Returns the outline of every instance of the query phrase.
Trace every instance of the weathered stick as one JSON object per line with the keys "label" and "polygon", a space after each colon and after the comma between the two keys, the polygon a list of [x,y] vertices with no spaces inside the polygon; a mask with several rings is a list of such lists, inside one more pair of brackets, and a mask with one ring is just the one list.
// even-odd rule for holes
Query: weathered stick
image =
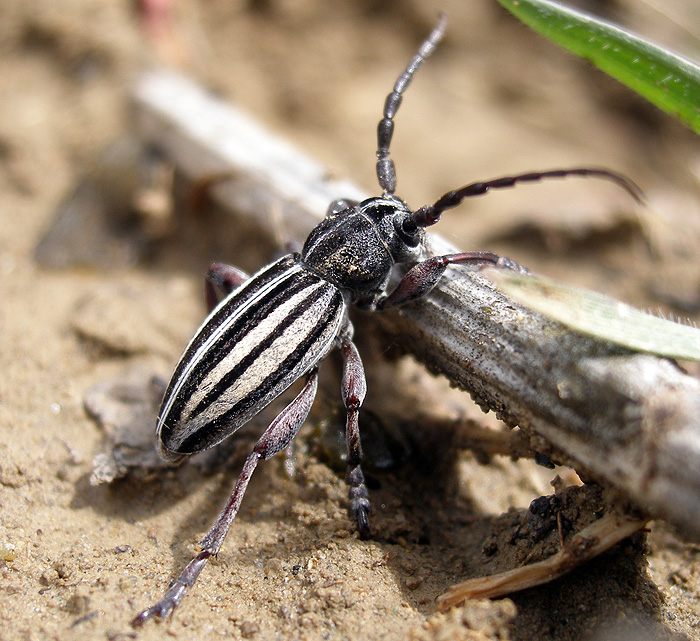
{"label": "weathered stick", "polygon": [[[510,426],[518,425],[531,435],[535,446],[586,475],[615,486],[651,515],[663,517],[692,536],[700,537],[700,382],[685,374],[674,362],[648,355],[636,354],[576,334],[506,298],[486,277],[464,268],[452,268],[429,297],[399,310],[372,316],[395,333],[404,346],[432,371],[445,375],[453,384],[469,392],[483,408],[493,410]],[[258,218],[264,226],[269,210],[279,210],[284,228],[300,242],[323,215],[329,201],[339,197],[362,200],[364,195],[350,183],[328,180],[322,168],[242,114],[206,93],[190,80],[162,70],[141,77],[132,94],[137,128],[144,140],[157,143],[186,175],[196,178],[219,172],[232,172],[232,179],[213,187],[213,196],[229,211]],[[456,251],[437,235],[430,235],[431,250],[441,254]]]}

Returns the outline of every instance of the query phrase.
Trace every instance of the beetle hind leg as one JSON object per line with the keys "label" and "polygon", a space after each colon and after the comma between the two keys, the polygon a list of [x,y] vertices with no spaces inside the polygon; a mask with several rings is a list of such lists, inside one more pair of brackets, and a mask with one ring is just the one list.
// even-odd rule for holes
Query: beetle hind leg
{"label": "beetle hind leg", "polygon": [[250,479],[260,460],[266,460],[285,449],[296,435],[307,417],[316,394],[318,383],[317,369],[313,369],[307,376],[307,383],[298,395],[273,421],[265,431],[246,460],[240,475],[228,500],[213,526],[199,543],[201,550],[185,568],[166,593],[157,603],[139,613],[132,621],[132,626],[140,626],[153,617],[166,618],[181,601],[189,587],[193,585],[210,557],[217,555],[230,528],[237,514]]}

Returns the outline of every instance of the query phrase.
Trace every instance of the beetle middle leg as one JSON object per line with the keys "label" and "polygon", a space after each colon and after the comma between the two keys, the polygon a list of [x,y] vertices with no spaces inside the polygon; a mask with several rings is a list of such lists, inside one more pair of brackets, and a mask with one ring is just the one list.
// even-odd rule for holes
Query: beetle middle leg
{"label": "beetle middle leg", "polygon": [[363,365],[358,351],[354,344],[348,339],[344,339],[341,343],[341,353],[343,361],[343,369],[341,391],[347,413],[346,420],[346,438],[348,457],[348,466],[346,480],[349,487],[350,513],[357,520],[359,533],[362,538],[367,538],[370,534],[369,516],[370,510],[369,497],[361,467],[362,452],[359,427],[359,411],[366,394],[366,381]]}
{"label": "beetle middle leg", "polygon": [[201,550],[184,569],[161,600],[143,611],[132,621],[132,625],[141,625],[154,616],[161,618],[167,617],[183,598],[187,589],[193,585],[210,557],[217,555],[226,536],[237,514],[250,479],[260,460],[266,460],[286,448],[298,432],[308,415],[317,392],[318,382],[317,368],[314,368],[307,376],[307,381],[304,387],[294,400],[275,418],[259,439],[245,463],[228,501],[212,527],[199,543]]}

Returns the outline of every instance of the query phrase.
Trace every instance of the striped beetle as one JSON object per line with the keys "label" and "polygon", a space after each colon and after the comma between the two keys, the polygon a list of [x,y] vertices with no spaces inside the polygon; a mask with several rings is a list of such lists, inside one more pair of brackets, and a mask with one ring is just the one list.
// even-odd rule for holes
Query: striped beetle
{"label": "striped beetle", "polygon": [[[353,329],[347,314],[350,303],[372,310],[405,304],[428,294],[451,264],[488,264],[522,270],[515,262],[486,251],[475,251],[425,258],[425,228],[438,222],[443,212],[460,204],[464,199],[518,183],[570,176],[589,176],[613,180],[640,201],[640,190],[626,177],[603,169],[579,168],[528,173],[471,184],[441,196],[435,203],[413,211],[395,195],[396,173],[389,152],[396,113],[412,77],[443,36],[447,17],[441,15],[437,25],[420,47],[386,99],[378,129],[377,178],[384,195],[359,202],[340,199],[330,204],[325,219],[312,230],[300,253],[288,254],[250,277],[233,266],[213,264],[206,279],[207,299],[211,312],[184,351],[164,395],[157,422],[157,443],[161,455],[172,462],[216,445],[239,428],[302,377],[307,377],[303,389],[266,429],[247,458],[229,500],[199,546],[201,551],[191,560],[161,600],[141,612],[132,622],[139,626],[152,617],[166,618],[182,599],[188,587],[192,586],[209,558],[217,554],[235,518],[250,479],[259,461],[272,457],[290,444],[308,415],[317,390],[318,363],[334,348],[340,348],[343,364],[341,392],[346,408],[346,432],[350,509],[362,537],[368,537],[370,504],[361,467],[361,450],[358,416],[366,391],[364,371],[358,351],[352,341]],[[397,263],[414,263],[391,293],[387,291],[390,274]],[[225,295],[217,304],[216,288]]]}

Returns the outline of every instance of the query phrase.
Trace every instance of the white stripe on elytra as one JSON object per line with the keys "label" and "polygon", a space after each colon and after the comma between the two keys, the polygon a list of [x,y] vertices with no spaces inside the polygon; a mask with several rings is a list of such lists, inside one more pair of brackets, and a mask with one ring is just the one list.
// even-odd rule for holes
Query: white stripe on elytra
{"label": "white stripe on elytra", "polygon": [[[212,422],[258,388],[262,382],[278,368],[281,363],[297,349],[300,343],[324,318],[330,298],[335,293],[322,281],[311,285],[278,307],[259,325],[254,328],[236,344],[231,352],[213,369],[188,402],[183,411],[183,419],[178,436],[178,442],[182,442],[204,426]],[[270,330],[278,326],[278,322],[294,313],[296,307],[304,310],[271,345],[266,348],[217,399],[207,406],[197,416],[191,416],[198,404],[205,396],[223,377],[268,336]],[[315,342],[329,344],[337,330],[337,322]],[[318,290],[324,288],[322,295],[317,297]],[[313,302],[309,305],[304,304],[307,299]]]}
{"label": "white stripe on elytra", "polygon": [[[269,282],[248,299],[217,327],[191,358],[170,392],[167,402],[160,413],[157,424],[156,433],[160,434],[164,420],[168,415],[184,383],[188,378],[192,370],[199,362],[201,357],[206,354],[210,347],[223,335],[239,316],[262,299],[283,280],[301,271],[301,267],[297,264],[291,266]],[[186,354],[192,344],[197,338],[212,316],[216,314],[221,306],[225,305],[229,298],[237,294],[239,290],[235,290],[231,294],[222,300],[207,317],[194,335],[182,354]],[[252,281],[258,275],[254,275],[244,286]]]}
{"label": "white stripe on elytra", "polygon": [[[258,347],[279,325],[283,320],[294,314],[296,309],[302,305],[306,299],[311,298],[323,283],[316,281],[290,298],[274,309],[263,319],[259,319],[259,323],[242,336],[232,347],[229,353],[217,363],[215,367],[210,370],[187,402],[183,411],[182,419],[184,423],[192,418],[192,414],[207,394],[231,371],[246,357]],[[261,361],[265,361],[265,354],[280,340],[279,336],[269,349],[261,352],[234,384],[234,389],[240,389],[240,382],[253,379],[259,382],[264,378],[255,378],[255,372],[259,370]],[[253,390],[253,386],[248,387],[239,395],[231,396],[230,390],[221,396],[231,397],[226,403],[229,406]],[[295,328],[298,318],[289,326]],[[278,365],[279,361],[271,365]],[[216,417],[212,416],[210,420]]]}

